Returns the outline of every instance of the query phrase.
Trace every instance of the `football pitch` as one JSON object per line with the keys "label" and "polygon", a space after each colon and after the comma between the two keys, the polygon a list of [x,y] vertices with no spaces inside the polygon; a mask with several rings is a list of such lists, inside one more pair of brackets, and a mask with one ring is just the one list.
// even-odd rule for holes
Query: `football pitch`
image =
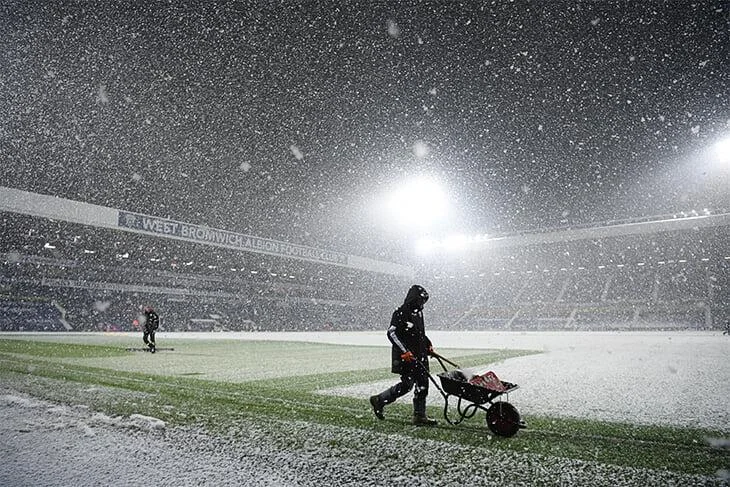
{"label": "football pitch", "polygon": [[[591,485],[725,485],[730,462],[726,430],[619,422],[551,415],[519,408],[528,427],[511,438],[496,437],[487,429],[482,412],[454,426],[444,421],[442,402],[430,401],[429,415],[440,420],[437,428],[418,428],[410,425],[410,395],[387,407],[385,421],[374,419],[366,396],[380,391],[382,384],[395,381],[388,367],[389,347],[382,345],[360,345],[311,341],[247,340],[221,337],[192,339],[173,334],[158,339],[158,346],[175,350],[152,353],[126,351],[126,347],[139,347],[139,336],[122,334],[14,334],[0,336],[0,386],[5,390],[58,404],[81,405],[114,418],[141,415],[161,420],[170,428],[200,427],[213,437],[237,437],[251,424],[261,431],[272,451],[302,452],[316,443],[318,450],[340,462],[363,462],[375,470],[396,462],[404,478],[419,479],[431,485],[470,485],[479,477],[482,485],[532,483],[538,478],[543,485],[577,485],[592,478]],[[531,349],[444,348],[440,352],[465,368],[480,368],[542,353]],[[393,451],[372,445],[376,438],[384,445],[411,445]],[[518,390],[508,399],[519,407]],[[439,392],[432,386],[430,396],[438,400]],[[434,360],[432,373],[440,371]],[[518,377],[505,377],[519,383]]]}

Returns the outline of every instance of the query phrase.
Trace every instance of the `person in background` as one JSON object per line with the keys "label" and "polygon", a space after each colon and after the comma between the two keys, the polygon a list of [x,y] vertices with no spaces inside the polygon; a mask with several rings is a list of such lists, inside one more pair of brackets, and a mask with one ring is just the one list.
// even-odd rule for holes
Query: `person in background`
{"label": "person in background", "polygon": [[158,315],[151,306],[146,306],[143,311],[143,314],[140,320],[140,324],[143,330],[143,341],[152,353],[156,352],[155,333],[159,327],[160,319]]}
{"label": "person in background", "polygon": [[400,375],[400,382],[377,395],[371,396],[369,400],[375,415],[378,419],[384,419],[384,407],[407,393],[415,387],[413,401],[413,424],[417,426],[434,426],[438,423],[426,415],[426,402],[429,386],[429,368],[428,357],[433,351],[431,342],[425,332],[423,313],[423,307],[429,298],[427,291],[421,285],[413,285],[408,291],[403,304],[393,312],[390,325],[387,331],[387,336],[392,345],[392,372]]}

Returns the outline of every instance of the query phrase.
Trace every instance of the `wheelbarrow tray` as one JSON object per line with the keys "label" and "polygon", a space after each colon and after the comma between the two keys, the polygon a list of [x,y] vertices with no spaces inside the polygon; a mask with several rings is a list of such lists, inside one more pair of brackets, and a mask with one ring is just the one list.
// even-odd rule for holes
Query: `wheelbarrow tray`
{"label": "wheelbarrow tray", "polygon": [[443,390],[446,394],[453,395],[471,402],[475,404],[483,404],[492,402],[496,397],[510,392],[518,388],[518,385],[503,381],[500,381],[505,389],[501,391],[493,390],[482,386],[471,384],[465,381],[455,379],[447,373],[438,374]]}

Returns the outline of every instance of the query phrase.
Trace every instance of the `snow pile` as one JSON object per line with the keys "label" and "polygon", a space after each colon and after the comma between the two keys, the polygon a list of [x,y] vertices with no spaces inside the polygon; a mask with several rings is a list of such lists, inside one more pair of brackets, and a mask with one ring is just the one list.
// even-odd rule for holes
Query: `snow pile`
{"label": "snow pile", "polygon": [[166,423],[159,419],[139,414],[130,414],[130,420],[134,425],[140,429],[147,430],[161,430],[166,427]]}

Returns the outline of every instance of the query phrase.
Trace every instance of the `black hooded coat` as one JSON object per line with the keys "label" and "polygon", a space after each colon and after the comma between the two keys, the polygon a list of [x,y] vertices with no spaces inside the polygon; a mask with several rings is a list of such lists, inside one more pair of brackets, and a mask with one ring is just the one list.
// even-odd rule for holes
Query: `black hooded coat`
{"label": "black hooded coat", "polygon": [[148,309],[150,310],[145,310],[144,315],[144,330],[149,333],[156,331],[159,327],[160,320],[158,314],[154,310]]}
{"label": "black hooded coat", "polygon": [[418,285],[413,285],[409,290],[402,305],[394,311],[387,333],[388,338],[392,344],[392,372],[399,374],[409,373],[416,364],[407,362],[401,358],[401,354],[410,351],[418,361],[428,369],[428,355],[432,344],[425,332],[423,313],[423,306],[428,298],[428,294],[424,288]]}

